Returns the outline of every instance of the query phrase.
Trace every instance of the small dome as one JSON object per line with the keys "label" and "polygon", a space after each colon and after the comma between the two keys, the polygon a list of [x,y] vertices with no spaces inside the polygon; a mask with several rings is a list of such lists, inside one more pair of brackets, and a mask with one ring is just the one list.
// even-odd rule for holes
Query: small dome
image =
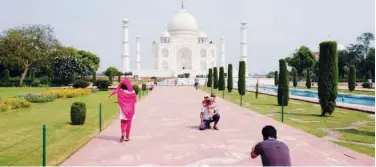
{"label": "small dome", "polygon": [[123,18],[123,23],[128,23],[129,22],[128,18]]}
{"label": "small dome", "polygon": [[165,31],[164,31],[161,33],[161,37],[170,37],[170,35],[166,29]]}
{"label": "small dome", "polygon": [[168,32],[171,34],[173,32],[176,34],[178,34],[178,32],[185,32],[189,31],[195,33],[193,34],[197,33],[198,27],[196,20],[192,15],[184,10],[180,10],[180,12],[174,15],[168,25]]}
{"label": "small dome", "polygon": [[201,38],[207,38],[207,34],[205,32],[201,31],[200,31],[198,35],[200,39]]}

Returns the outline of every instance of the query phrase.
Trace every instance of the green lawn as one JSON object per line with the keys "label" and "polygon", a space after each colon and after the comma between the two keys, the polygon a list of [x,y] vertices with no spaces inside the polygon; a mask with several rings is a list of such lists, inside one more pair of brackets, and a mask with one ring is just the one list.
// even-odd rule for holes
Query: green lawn
{"label": "green lawn", "polygon": [[[373,96],[375,95],[375,91],[361,91],[355,90],[352,92],[351,92],[348,90],[338,89],[338,93],[356,94],[363,95],[369,95]],[[297,89],[301,89],[316,90],[316,92],[318,88],[316,87],[311,87],[311,89],[309,89],[305,87],[304,87],[299,86],[295,88]],[[293,88],[292,86],[291,88]]]}
{"label": "green lawn", "polygon": [[[107,98],[109,92],[98,92],[84,96],[71,99],[58,99],[52,103],[34,104],[29,108],[25,109],[13,110],[9,112],[0,112],[0,165],[7,166],[21,166],[25,165],[30,166],[34,166],[41,165],[42,124],[45,123],[47,127],[47,164],[53,166],[58,165],[97,134],[99,127],[99,104],[102,103],[104,115],[104,128],[112,123],[118,116],[118,106],[116,102],[116,96],[111,98]],[[70,107],[72,103],[78,101],[85,102],[87,106],[87,116],[84,126],[74,126],[70,125]],[[0,88],[0,97],[10,97],[21,92],[40,92],[47,88]]]}
{"label": "green lawn", "polygon": [[38,88],[28,87],[0,87],[0,98],[4,99],[5,98],[13,97],[18,94],[22,94],[30,92],[42,92],[53,88],[45,87]]}
{"label": "green lawn", "polygon": [[[320,128],[342,128],[347,127],[358,121],[364,121],[363,125],[357,129],[349,130],[337,130],[341,135],[339,139],[347,141],[353,141],[367,143],[375,143],[375,130],[374,115],[338,108],[336,108],[332,116],[324,117],[320,117],[321,111],[320,105],[318,104],[311,103],[294,100],[290,100],[288,105],[284,111],[284,123],[319,137],[323,137],[328,134]],[[243,106],[253,111],[266,115],[268,115],[274,119],[280,121],[281,119],[281,110],[280,106],[277,106],[277,96],[259,95],[257,100],[254,93],[247,92],[247,93],[243,98]],[[354,150],[371,156],[375,155],[374,147],[361,146],[353,144],[345,143],[344,146]],[[234,103],[240,104],[240,98],[236,89],[234,89],[231,94],[225,91],[225,99]],[[222,92],[214,90],[218,97],[222,97]],[[205,90],[210,93],[210,89],[206,88]],[[205,88],[201,87],[202,91]]]}

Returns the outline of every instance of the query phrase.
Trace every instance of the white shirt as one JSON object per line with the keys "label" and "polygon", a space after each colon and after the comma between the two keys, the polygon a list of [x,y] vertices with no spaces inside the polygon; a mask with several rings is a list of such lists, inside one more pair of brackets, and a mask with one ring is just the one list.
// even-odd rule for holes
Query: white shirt
{"label": "white shirt", "polygon": [[205,107],[203,107],[201,111],[203,118],[203,120],[209,120],[210,113],[208,109]]}

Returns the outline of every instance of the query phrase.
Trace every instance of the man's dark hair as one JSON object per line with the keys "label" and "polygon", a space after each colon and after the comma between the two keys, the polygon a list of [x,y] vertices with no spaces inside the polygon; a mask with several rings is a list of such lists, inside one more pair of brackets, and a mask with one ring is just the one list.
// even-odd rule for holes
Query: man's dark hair
{"label": "man's dark hair", "polygon": [[263,139],[266,140],[270,138],[278,139],[277,138],[277,133],[276,129],[272,126],[270,125],[266,125],[268,126],[265,126],[262,130]]}
{"label": "man's dark hair", "polygon": [[121,89],[126,90],[128,90],[127,86],[125,84],[121,84]]}
{"label": "man's dark hair", "polygon": [[210,97],[215,97],[217,96],[213,93],[211,93]]}

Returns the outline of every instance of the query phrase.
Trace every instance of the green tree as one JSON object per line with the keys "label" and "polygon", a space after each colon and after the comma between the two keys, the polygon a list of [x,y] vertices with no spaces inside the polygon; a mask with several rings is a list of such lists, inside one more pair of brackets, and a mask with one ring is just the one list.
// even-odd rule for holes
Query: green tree
{"label": "green tree", "polygon": [[207,87],[212,87],[213,84],[211,83],[213,82],[212,79],[213,77],[212,70],[210,67],[208,75]]}
{"label": "green tree", "polygon": [[289,96],[289,85],[288,72],[285,60],[284,59],[280,59],[279,62],[279,75],[278,92],[277,97],[278,101],[278,105],[282,106],[282,97],[283,99],[283,104],[284,106],[288,106]]}
{"label": "green tree", "polygon": [[93,72],[92,77],[92,81],[93,83],[96,82],[96,72]]}
{"label": "green tree", "polygon": [[9,81],[10,75],[10,74],[9,70],[5,70],[4,72],[3,81]]}
{"label": "green tree", "polygon": [[238,92],[240,96],[241,100],[240,98],[240,105],[242,105],[242,98],[245,94],[246,85],[245,74],[245,70],[246,66],[245,61],[240,61],[239,63],[238,80]]}
{"label": "green tree", "polygon": [[232,64],[228,64],[228,73],[227,84],[227,88],[228,92],[230,92],[231,94],[233,87],[233,78],[232,74],[233,76],[232,68]]}
{"label": "green tree", "polygon": [[113,82],[113,75],[114,77],[113,71],[109,71],[108,76],[109,80],[112,85]]}
{"label": "green tree", "polygon": [[309,67],[307,70],[306,84],[306,86],[309,90],[311,87],[311,73]]}
{"label": "green tree", "polygon": [[356,83],[356,69],[355,65],[352,65],[350,68],[350,70],[348,78],[348,88],[351,93],[354,89],[355,91]]}
{"label": "green tree", "polygon": [[293,68],[292,71],[293,75],[292,73],[293,77],[293,86],[296,87],[298,82],[298,75],[296,69]]}
{"label": "green tree", "polygon": [[372,78],[369,78],[370,74],[369,76],[368,74],[368,79],[373,79],[374,79],[375,73],[375,48],[370,48],[370,49],[365,60],[366,62],[366,66],[367,70],[371,72],[371,77]]}
{"label": "green tree", "polygon": [[111,73],[113,75],[111,76],[116,76],[120,74],[123,74],[115,67],[111,66],[109,67],[105,70],[103,74],[108,77],[110,76]]}
{"label": "green tree", "polygon": [[53,61],[53,68],[54,74],[56,77],[60,77],[63,79],[67,79],[75,74],[76,76],[80,76],[82,77],[91,75],[91,71],[89,67],[82,63],[78,58],[71,56],[62,56],[60,57],[56,57]]}
{"label": "green tree", "polygon": [[3,59],[14,62],[21,65],[23,70],[20,81],[20,85],[22,85],[24,80],[27,75],[29,71],[30,67],[45,63],[48,60],[54,45],[57,43],[57,40],[53,34],[53,30],[50,26],[38,25],[26,25],[20,27],[12,28],[5,31],[0,37],[0,54]]}
{"label": "green tree", "polygon": [[218,71],[217,67],[214,67],[213,70],[214,74],[213,72],[214,78],[213,76],[214,82],[214,87],[212,88],[217,89],[218,87]]}
{"label": "green tree", "polygon": [[275,71],[274,74],[274,82],[275,86],[278,86],[279,80],[278,76],[279,78],[278,73],[278,71]]}
{"label": "green tree", "polygon": [[120,72],[117,76],[118,82],[119,84],[121,81],[121,74]]}
{"label": "green tree", "polygon": [[259,93],[258,89],[259,85],[258,78],[257,80],[256,87],[255,96],[257,100],[258,96],[258,92]]}
{"label": "green tree", "polygon": [[224,67],[220,67],[219,74],[219,75],[218,90],[222,91],[225,90],[225,80],[224,71]]}
{"label": "green tree", "polygon": [[360,35],[362,36],[357,37],[357,41],[361,43],[363,47],[362,47],[364,54],[362,55],[367,55],[370,47],[369,47],[372,41],[374,41],[375,38],[373,33],[369,32],[364,32],[364,33]]}
{"label": "green tree", "polygon": [[338,80],[338,64],[337,47],[337,43],[334,41],[325,41],[320,43],[320,53],[319,70],[318,91],[319,99],[322,111],[321,116],[325,116],[327,112],[330,116],[335,109],[336,105],[337,92]]}
{"label": "green tree", "polygon": [[87,65],[92,71],[92,72],[97,71],[99,67],[100,59],[98,56],[91,52],[83,50],[78,50],[77,52],[79,59],[81,59],[83,63]]}
{"label": "green tree", "polygon": [[308,68],[312,68],[316,61],[316,60],[313,54],[309,48],[305,46],[302,46],[294,53],[292,58],[290,57],[286,58],[286,62],[287,62],[289,66],[293,67],[297,70],[298,74],[298,76],[302,77],[303,75],[303,71]]}

